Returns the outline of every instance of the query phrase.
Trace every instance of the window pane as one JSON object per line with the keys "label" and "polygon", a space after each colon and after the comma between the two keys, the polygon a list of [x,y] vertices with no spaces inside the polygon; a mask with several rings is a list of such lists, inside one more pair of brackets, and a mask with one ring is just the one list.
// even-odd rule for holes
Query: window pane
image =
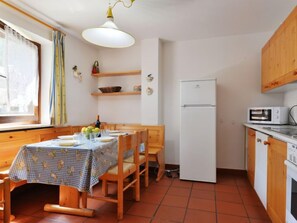
{"label": "window pane", "polygon": [[6,114],[7,112],[8,99],[7,94],[7,80],[6,76],[4,72],[4,42],[4,32],[2,31],[0,31],[0,114]]}
{"label": "window pane", "polygon": [[[28,41],[18,35],[12,31],[8,30],[4,32],[0,32],[0,98],[0,116],[21,116],[34,115],[34,106],[38,106],[36,98],[38,97],[38,56],[37,47]],[[8,41],[4,38],[7,34]]]}

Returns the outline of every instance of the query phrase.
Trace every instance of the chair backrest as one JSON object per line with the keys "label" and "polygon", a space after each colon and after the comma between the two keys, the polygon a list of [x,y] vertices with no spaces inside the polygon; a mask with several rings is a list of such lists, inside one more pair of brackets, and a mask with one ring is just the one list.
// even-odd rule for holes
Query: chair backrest
{"label": "chair backrest", "polygon": [[118,130],[124,130],[122,131],[128,130],[132,130],[136,131],[146,129],[148,129],[148,146],[151,147],[155,147],[164,148],[165,138],[165,126],[163,125],[149,125],[133,124],[110,124],[114,126],[115,125],[115,129]]}
{"label": "chair backrest", "polygon": [[134,162],[137,166],[139,163],[139,151],[138,138],[137,134],[133,133],[135,134],[124,135],[120,135],[118,138],[118,170],[119,176],[122,172],[123,174],[123,168],[124,156],[125,152],[130,151],[128,150],[133,150],[134,158]]}
{"label": "chair backrest", "polygon": [[104,122],[102,122],[100,126],[101,129],[110,130],[115,130],[116,126],[116,124],[111,124]]}
{"label": "chair backrest", "polygon": [[3,207],[3,223],[9,223],[10,221],[11,209],[10,192],[10,179],[7,177],[2,180],[0,180],[0,203]]}

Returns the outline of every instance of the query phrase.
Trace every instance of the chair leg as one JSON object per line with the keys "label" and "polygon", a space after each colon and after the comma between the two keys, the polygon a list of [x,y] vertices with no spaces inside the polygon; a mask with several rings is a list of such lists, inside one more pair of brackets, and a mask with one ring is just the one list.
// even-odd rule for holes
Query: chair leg
{"label": "chair leg", "polygon": [[165,166],[164,153],[164,149],[160,150],[157,154],[157,162],[159,166],[158,171],[156,182],[157,180],[157,182],[160,181],[160,180],[163,176],[165,172]]}
{"label": "chair leg", "polygon": [[10,181],[9,179],[5,179],[4,186],[4,201],[5,199],[4,208],[4,217],[3,222],[5,223],[9,223],[10,221],[11,212],[11,208],[10,191]]}
{"label": "chair leg", "polygon": [[102,192],[103,196],[107,196],[108,194],[108,187],[107,180],[102,180]]}
{"label": "chair leg", "polygon": [[138,172],[137,170],[134,174],[134,179],[136,179],[136,182],[134,188],[134,198],[136,201],[140,201],[140,176],[139,169],[138,167]]}
{"label": "chair leg", "polygon": [[82,192],[81,195],[82,204],[82,208],[87,208],[87,192]]}
{"label": "chair leg", "polygon": [[148,160],[146,160],[145,167],[146,171],[145,169],[145,187],[147,188],[149,185],[149,164]]}
{"label": "chair leg", "polygon": [[124,202],[123,196],[123,192],[124,194],[123,189],[124,185],[123,181],[117,181],[118,185],[116,186],[118,186],[117,197],[118,198],[117,209],[118,220],[122,220],[123,218],[123,200]]}

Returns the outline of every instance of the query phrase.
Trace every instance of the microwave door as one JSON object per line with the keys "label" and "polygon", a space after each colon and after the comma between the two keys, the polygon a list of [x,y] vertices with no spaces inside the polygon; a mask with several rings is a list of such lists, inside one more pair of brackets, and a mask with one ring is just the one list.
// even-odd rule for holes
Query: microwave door
{"label": "microwave door", "polygon": [[269,109],[251,109],[250,112],[250,118],[249,116],[250,121],[256,121],[271,122],[272,120],[272,111]]}

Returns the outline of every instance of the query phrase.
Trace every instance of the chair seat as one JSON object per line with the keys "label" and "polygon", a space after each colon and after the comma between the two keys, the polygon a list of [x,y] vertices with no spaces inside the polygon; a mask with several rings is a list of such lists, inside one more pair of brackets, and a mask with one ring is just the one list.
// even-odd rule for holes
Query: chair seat
{"label": "chair seat", "polygon": [[[126,173],[130,173],[135,171],[136,169],[136,167],[134,163],[123,163],[123,168],[124,176]],[[118,167],[117,165],[113,167],[107,171],[108,174],[113,175],[117,175],[118,173]]]}
{"label": "chair seat", "polygon": [[150,147],[148,151],[149,154],[151,155],[155,155],[159,153],[161,149],[162,151],[162,148],[154,148]]}
{"label": "chair seat", "polygon": [[[129,157],[124,160],[124,162],[131,163],[135,162],[134,161],[134,156],[133,155]],[[139,155],[139,164],[141,164],[145,163],[145,155]]]}

